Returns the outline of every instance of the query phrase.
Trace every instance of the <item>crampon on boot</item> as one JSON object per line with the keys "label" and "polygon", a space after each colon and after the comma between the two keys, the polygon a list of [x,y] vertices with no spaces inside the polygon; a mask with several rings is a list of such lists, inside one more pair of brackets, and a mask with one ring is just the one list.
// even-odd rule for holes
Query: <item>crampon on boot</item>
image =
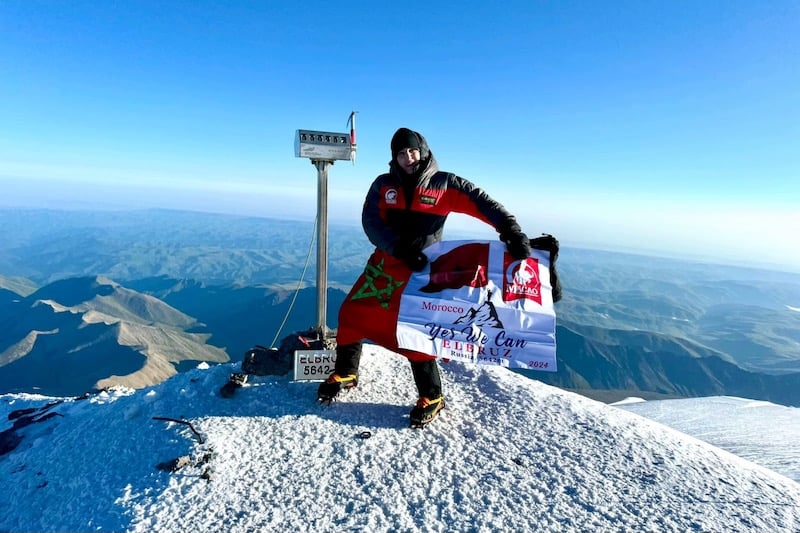
{"label": "crampon on boot", "polygon": [[318,401],[321,403],[329,404],[335,399],[341,390],[353,388],[358,384],[357,374],[349,374],[342,376],[334,372],[328,377],[326,381],[321,384],[318,389]]}
{"label": "crampon on boot", "polygon": [[444,397],[440,396],[438,398],[432,399],[426,397],[422,397],[418,400],[416,406],[410,411],[410,427],[415,428],[422,428],[436,418],[438,414],[445,406]]}

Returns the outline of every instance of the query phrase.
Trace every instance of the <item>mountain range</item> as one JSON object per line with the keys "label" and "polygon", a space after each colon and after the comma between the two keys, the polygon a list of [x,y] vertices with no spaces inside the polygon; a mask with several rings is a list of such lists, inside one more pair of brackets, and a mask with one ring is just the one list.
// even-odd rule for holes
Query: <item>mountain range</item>
{"label": "mountain range", "polygon": [[0,307],[0,329],[4,340],[0,354],[0,391],[34,391],[54,395],[75,395],[78,390],[89,391],[121,385],[140,388],[157,384],[177,373],[176,364],[188,360],[220,363],[230,360],[225,351],[206,342],[210,334],[188,331],[202,327],[196,320],[154,297],[127,289],[106,278],[70,278],[51,283],[27,296],[15,300]]}
{"label": "mountain range", "polygon": [[[274,345],[281,336],[308,329],[315,321],[316,296],[314,263],[306,265],[313,249],[313,223],[166,211],[101,212],[26,210],[0,210],[3,235],[0,247],[0,391],[37,390],[71,395],[116,383],[137,386],[151,384],[202,361],[237,361],[253,344]],[[564,247],[558,266],[565,289],[564,299],[556,305],[559,373],[528,372],[528,377],[611,401],[634,393],[651,398],[721,395],[729,394],[800,406],[800,275],[734,266],[695,263],[674,259]],[[335,327],[338,307],[371,249],[359,228],[333,226],[329,238],[328,326]],[[50,372],[72,382],[66,389],[36,374]]]}

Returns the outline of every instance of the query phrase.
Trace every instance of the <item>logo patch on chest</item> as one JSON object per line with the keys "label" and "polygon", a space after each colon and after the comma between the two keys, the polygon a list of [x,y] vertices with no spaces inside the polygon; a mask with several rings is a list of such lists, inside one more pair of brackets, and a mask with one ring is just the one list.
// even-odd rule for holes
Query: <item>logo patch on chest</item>
{"label": "logo patch on chest", "polygon": [[437,201],[437,197],[436,196],[432,196],[426,195],[422,194],[424,195],[420,195],[420,203],[426,205],[435,205]]}

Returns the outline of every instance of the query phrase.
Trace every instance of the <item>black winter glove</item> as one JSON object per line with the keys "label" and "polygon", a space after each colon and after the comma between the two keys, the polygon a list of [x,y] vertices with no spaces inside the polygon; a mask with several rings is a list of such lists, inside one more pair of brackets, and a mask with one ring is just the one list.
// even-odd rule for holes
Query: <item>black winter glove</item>
{"label": "black winter glove", "polygon": [[422,270],[428,263],[428,257],[421,251],[424,244],[424,239],[416,239],[412,240],[400,239],[395,245],[393,251],[393,256],[403,261],[412,271],[417,272]]}
{"label": "black winter glove", "polygon": [[556,238],[549,234],[542,234],[542,236],[530,240],[530,246],[535,249],[548,251],[550,255],[550,262],[554,263],[558,256],[559,248],[559,243]]}
{"label": "black winter glove", "polygon": [[556,268],[556,262],[558,258],[559,248],[559,243],[557,239],[551,235],[547,234],[541,234],[543,235],[530,241],[531,247],[549,252],[550,274],[552,289],[553,302],[558,302],[562,296],[562,290]]}
{"label": "black winter glove", "polygon": [[529,240],[526,234],[521,231],[517,230],[501,234],[500,239],[505,242],[508,253],[516,260],[521,260],[529,257],[531,249]]}

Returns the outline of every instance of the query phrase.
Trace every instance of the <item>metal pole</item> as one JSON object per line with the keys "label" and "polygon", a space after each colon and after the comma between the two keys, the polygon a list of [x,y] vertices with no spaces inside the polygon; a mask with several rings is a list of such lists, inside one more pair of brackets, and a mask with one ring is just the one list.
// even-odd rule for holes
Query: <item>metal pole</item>
{"label": "metal pole", "polygon": [[325,339],[327,335],[326,317],[327,299],[327,190],[328,169],[334,161],[322,160],[312,160],[312,164],[318,169],[318,196],[317,211],[318,215],[317,248],[317,328],[321,339]]}

